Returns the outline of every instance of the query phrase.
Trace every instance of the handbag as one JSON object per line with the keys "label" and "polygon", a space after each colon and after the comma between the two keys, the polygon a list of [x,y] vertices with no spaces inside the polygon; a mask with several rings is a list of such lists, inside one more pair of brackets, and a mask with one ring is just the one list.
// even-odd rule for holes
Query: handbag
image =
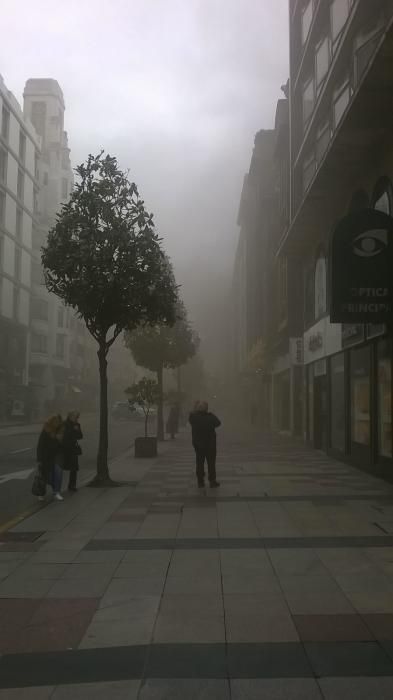
{"label": "handbag", "polygon": [[75,448],[75,452],[77,456],[83,455],[82,454],[82,449],[78,442],[77,441]]}
{"label": "handbag", "polygon": [[46,491],[46,483],[41,471],[39,467],[34,477],[32,484],[31,491],[34,496],[41,497],[45,495]]}

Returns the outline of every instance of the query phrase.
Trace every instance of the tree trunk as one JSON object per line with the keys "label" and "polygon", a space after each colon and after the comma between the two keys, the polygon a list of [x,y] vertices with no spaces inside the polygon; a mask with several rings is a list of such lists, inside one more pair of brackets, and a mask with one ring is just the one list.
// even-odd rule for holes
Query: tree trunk
{"label": "tree trunk", "polygon": [[146,413],[145,414],[145,438],[149,437],[148,436],[148,424],[149,412],[148,412]]}
{"label": "tree trunk", "polygon": [[157,439],[161,441],[165,440],[164,428],[163,405],[163,369],[162,364],[157,371],[157,377],[159,398],[158,402],[157,411]]}
{"label": "tree trunk", "polygon": [[101,344],[97,352],[99,363],[100,385],[100,418],[99,445],[97,459],[97,473],[96,482],[99,483],[109,480],[108,459],[108,408],[107,385],[107,349],[105,344]]}

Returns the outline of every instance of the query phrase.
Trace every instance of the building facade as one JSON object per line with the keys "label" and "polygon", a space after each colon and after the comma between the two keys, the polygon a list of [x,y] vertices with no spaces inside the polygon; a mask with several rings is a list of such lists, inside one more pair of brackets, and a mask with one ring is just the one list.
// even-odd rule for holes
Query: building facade
{"label": "building facade", "polygon": [[313,0],[291,0],[289,4],[290,32],[289,152],[290,156],[290,223],[277,248],[276,259],[300,260],[303,286],[302,331],[304,360],[303,375],[303,411],[302,430],[304,438],[313,445],[374,472],[392,475],[392,334],[383,326],[330,324],[329,311],[330,240],[335,224],[350,211],[371,207],[393,214],[393,128],[391,118],[393,87],[392,57],[393,53],[393,6],[389,0],[332,0],[326,3]]}
{"label": "building facade", "polygon": [[0,421],[27,417],[29,412],[29,374],[30,320],[32,289],[32,281],[33,231],[37,224],[38,163],[40,151],[40,140],[30,120],[25,117],[16,99],[8,89],[0,75]]}
{"label": "building facade", "polygon": [[57,81],[52,79],[29,79],[26,84],[24,92],[24,112],[31,120],[41,139],[41,151],[37,166],[38,172],[38,185],[36,195],[37,219],[33,231],[33,250],[30,363],[30,383],[34,415],[42,416],[51,411],[62,411],[75,404],[79,406],[89,404],[93,396],[91,371],[93,363],[95,370],[94,344],[83,322],[54,295],[47,292],[44,282],[41,261],[41,248],[45,244],[48,232],[55,222],[56,215],[62,203],[68,201],[73,185],[73,178],[67,132],[63,129],[65,108],[63,93]]}

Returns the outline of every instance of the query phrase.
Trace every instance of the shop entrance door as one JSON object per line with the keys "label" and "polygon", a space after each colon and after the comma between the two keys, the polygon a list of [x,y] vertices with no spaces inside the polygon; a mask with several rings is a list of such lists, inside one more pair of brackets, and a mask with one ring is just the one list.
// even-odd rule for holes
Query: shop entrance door
{"label": "shop entrance door", "polygon": [[326,375],[314,377],[314,447],[318,449],[327,450],[327,380]]}

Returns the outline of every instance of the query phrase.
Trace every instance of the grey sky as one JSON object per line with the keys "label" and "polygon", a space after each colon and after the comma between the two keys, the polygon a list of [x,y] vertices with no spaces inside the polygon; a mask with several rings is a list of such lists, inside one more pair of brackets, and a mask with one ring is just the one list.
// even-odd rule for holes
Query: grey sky
{"label": "grey sky", "polygon": [[280,97],[280,86],[287,79],[287,0],[65,0],[15,0],[2,7],[1,17],[0,70],[8,87],[21,99],[25,80],[30,77],[54,77],[63,87],[66,104],[66,122],[74,164],[102,147],[118,157],[122,167],[129,168],[148,206],[152,210],[168,251],[181,270],[191,262],[218,261],[226,250],[225,260],[232,258],[236,231],[236,217],[243,175],[248,168],[255,131],[273,126],[276,100]]}

